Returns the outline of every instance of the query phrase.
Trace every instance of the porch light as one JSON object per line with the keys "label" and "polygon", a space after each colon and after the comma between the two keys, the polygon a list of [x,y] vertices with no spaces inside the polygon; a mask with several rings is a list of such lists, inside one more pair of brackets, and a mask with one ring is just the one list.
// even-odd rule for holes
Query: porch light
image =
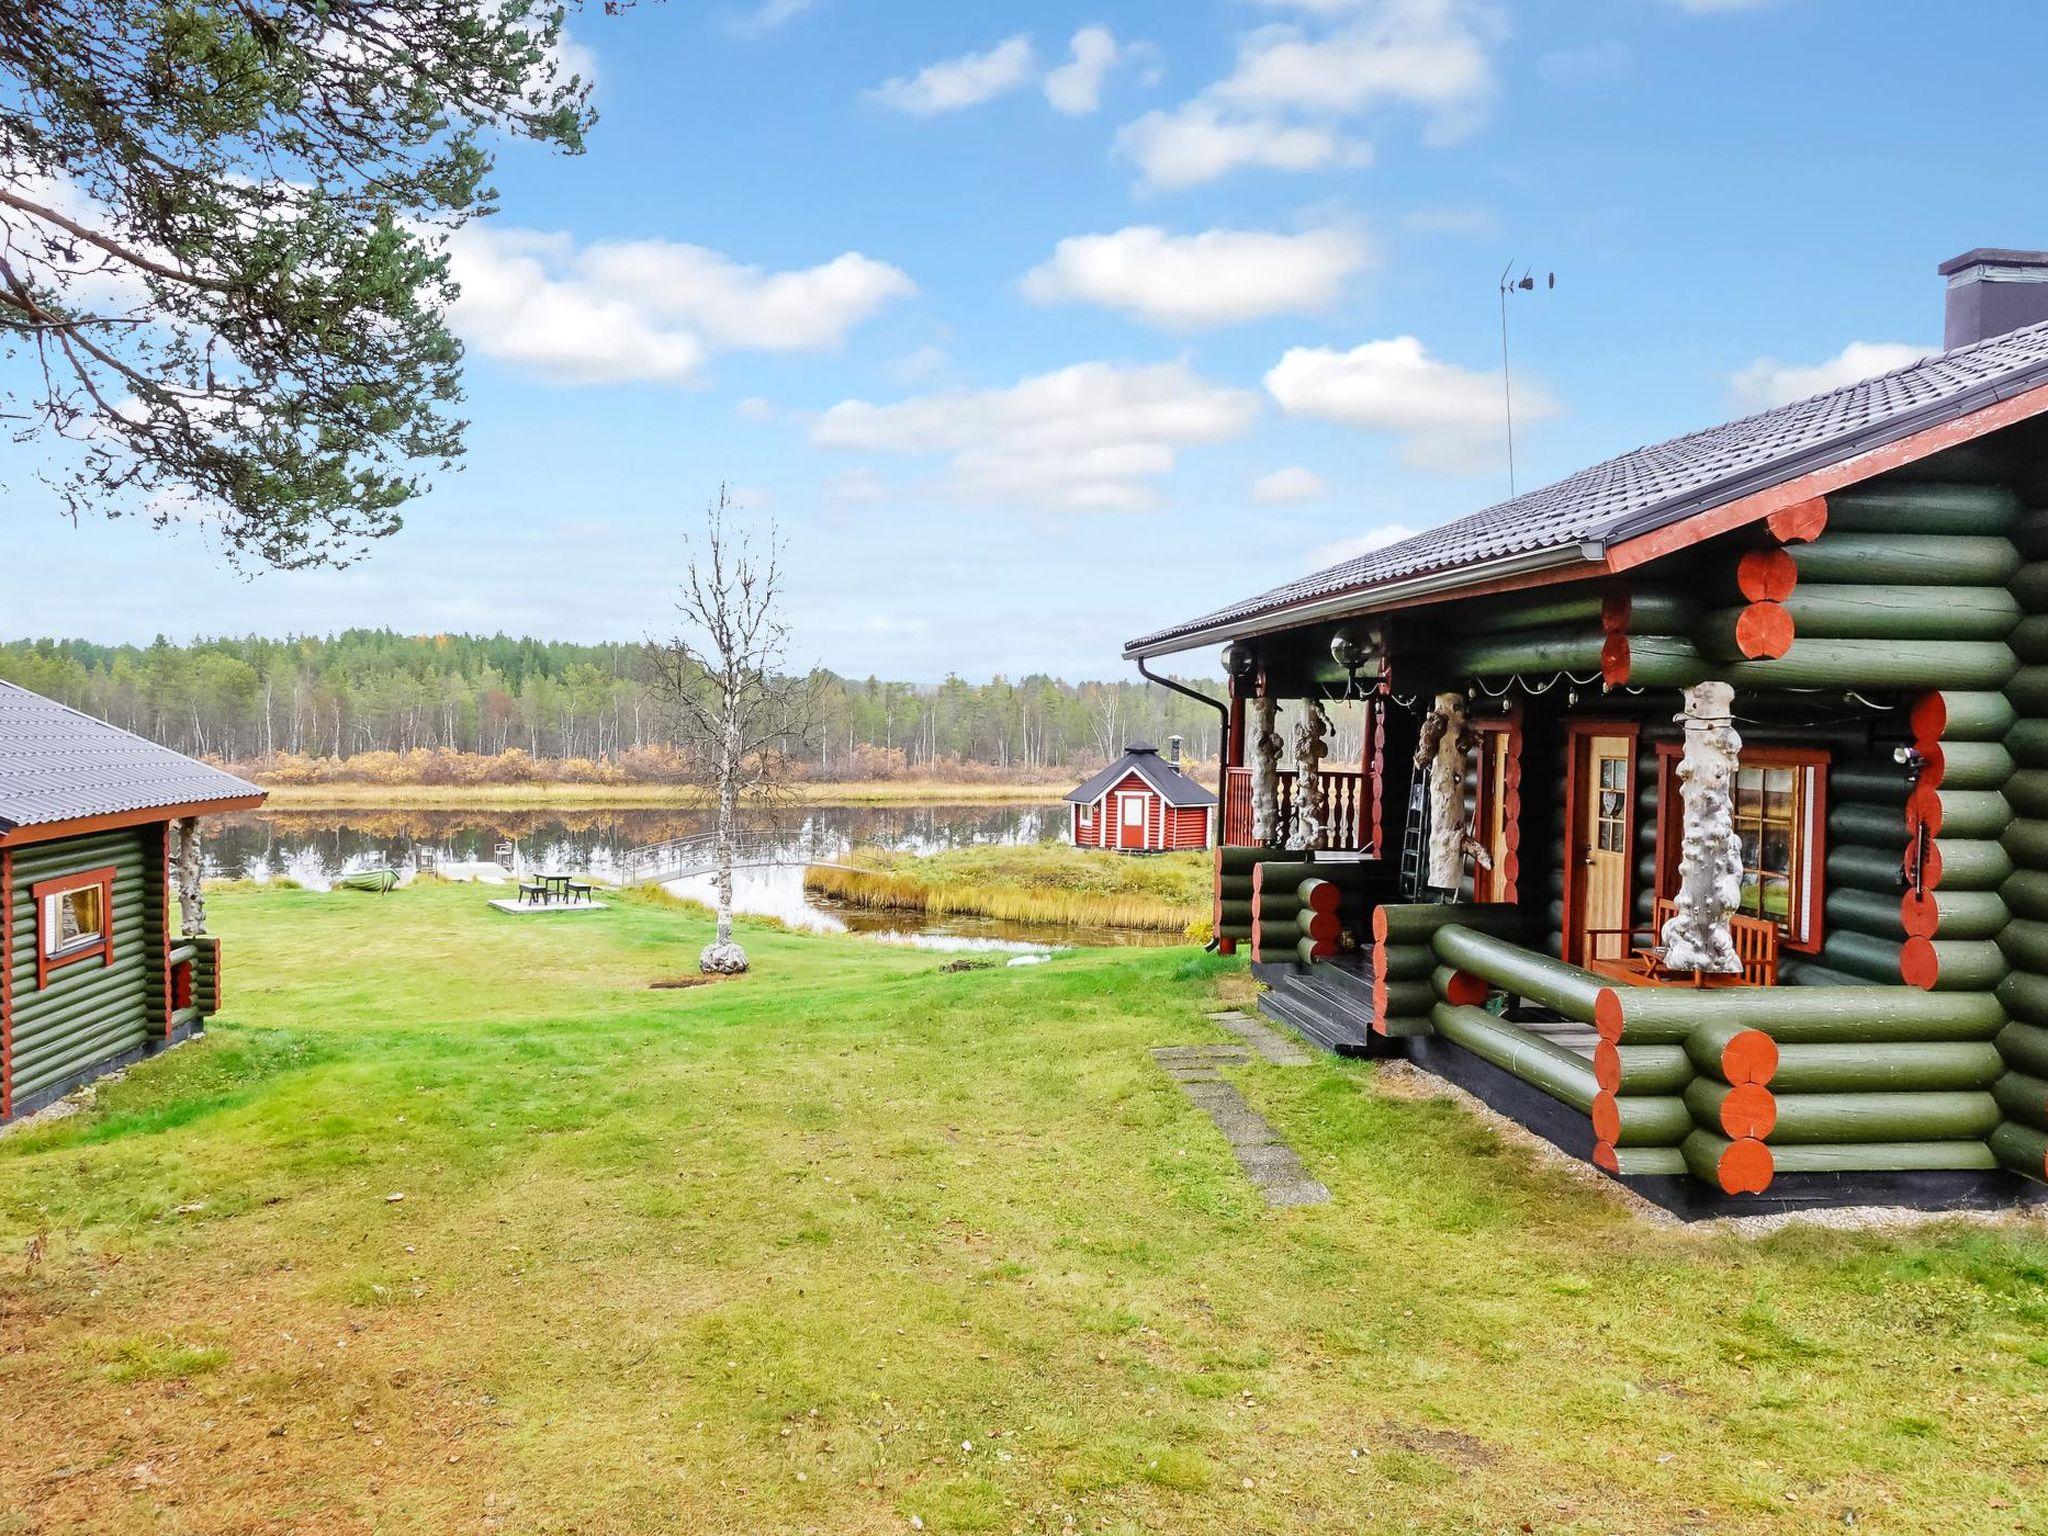
{"label": "porch light", "polygon": [[1224,647],[1221,658],[1222,668],[1228,676],[1241,679],[1250,676],[1258,664],[1256,654],[1251,647],[1240,642],[1232,642]]}

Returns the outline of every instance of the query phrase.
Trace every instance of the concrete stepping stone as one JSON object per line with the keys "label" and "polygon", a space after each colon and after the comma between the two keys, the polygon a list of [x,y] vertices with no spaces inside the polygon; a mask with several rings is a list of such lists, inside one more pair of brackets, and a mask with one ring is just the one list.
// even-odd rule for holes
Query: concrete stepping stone
{"label": "concrete stepping stone", "polygon": [[[1150,1053],[1190,1100],[1204,1112],[1224,1136],[1245,1176],[1260,1190],[1270,1208],[1325,1203],[1332,1197],[1326,1187],[1311,1177],[1295,1152],[1263,1117],[1252,1109],[1235,1086],[1216,1075],[1214,1065],[1247,1064],[1250,1053],[1239,1047],[1209,1047],[1199,1056],[1190,1052],[1204,1048],[1160,1047]],[[1251,1043],[1267,1061],[1283,1060]],[[1285,1049],[1291,1044],[1274,1035],[1275,1043]],[[1310,1059],[1296,1048],[1303,1065]]]}
{"label": "concrete stepping stone", "polygon": [[1313,1057],[1303,1046],[1273,1029],[1262,1021],[1234,1009],[1208,1015],[1209,1019],[1220,1027],[1236,1035],[1269,1063],[1294,1066],[1311,1064]]}

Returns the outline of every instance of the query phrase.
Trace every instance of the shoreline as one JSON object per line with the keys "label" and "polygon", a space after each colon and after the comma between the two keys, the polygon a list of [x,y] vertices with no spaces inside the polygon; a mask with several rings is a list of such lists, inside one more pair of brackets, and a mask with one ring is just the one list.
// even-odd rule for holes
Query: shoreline
{"label": "shoreline", "polygon": [[[270,786],[266,810],[528,810],[562,808],[619,808],[692,809],[708,807],[711,798],[701,789],[690,785],[599,785],[567,783],[457,786],[346,784]],[[977,783],[907,780],[845,783],[806,783],[791,787],[790,798],[799,803],[821,805],[955,805],[1056,804],[1067,791],[1058,784]]]}

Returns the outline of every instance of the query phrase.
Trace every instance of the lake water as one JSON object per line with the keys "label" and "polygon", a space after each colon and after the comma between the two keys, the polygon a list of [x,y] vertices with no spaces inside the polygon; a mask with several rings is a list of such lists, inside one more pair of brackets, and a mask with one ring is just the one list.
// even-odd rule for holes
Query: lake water
{"label": "lake water", "polygon": [[[206,869],[211,878],[288,879],[322,890],[342,874],[388,867],[406,874],[441,863],[494,860],[507,844],[516,844],[525,868],[613,875],[620,854],[635,847],[707,835],[712,829],[711,812],[696,809],[595,807],[557,810],[265,810],[209,819],[204,825]],[[807,805],[746,829],[795,855],[830,859],[862,846],[924,853],[974,845],[1039,843],[1064,839],[1068,824],[1065,805],[891,805]],[[800,863],[735,871],[735,907],[820,932],[852,932],[931,948],[1040,950],[1048,943],[1095,945],[1176,943],[1173,935],[1003,923],[973,918],[856,911],[818,902],[804,892]],[[714,897],[709,876],[671,882],[670,890],[709,903]]]}

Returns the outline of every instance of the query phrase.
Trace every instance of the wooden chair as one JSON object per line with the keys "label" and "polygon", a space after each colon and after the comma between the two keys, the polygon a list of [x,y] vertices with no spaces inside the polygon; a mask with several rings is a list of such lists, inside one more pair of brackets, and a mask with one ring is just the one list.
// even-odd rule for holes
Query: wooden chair
{"label": "wooden chair", "polygon": [[[1665,898],[1654,903],[1653,922],[1645,943],[1636,943],[1646,932],[1640,928],[1588,930],[1586,937],[1591,951],[1585,968],[1632,985],[1712,987],[1745,986],[1773,986],[1777,985],[1780,930],[1775,922],[1740,914],[1730,917],[1731,938],[1743,968],[1740,976],[1708,974],[1697,970],[1674,970],[1664,966],[1661,936],[1665,924],[1676,915],[1676,901]],[[1599,939],[1618,938],[1627,954],[1611,957],[1598,957]]]}

